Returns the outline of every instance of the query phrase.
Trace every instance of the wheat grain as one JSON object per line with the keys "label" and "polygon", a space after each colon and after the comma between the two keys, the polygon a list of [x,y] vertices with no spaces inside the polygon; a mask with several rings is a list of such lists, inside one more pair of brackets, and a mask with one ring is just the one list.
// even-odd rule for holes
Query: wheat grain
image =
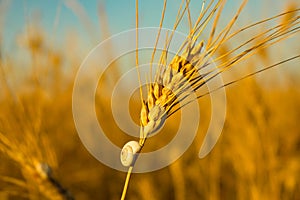
{"label": "wheat grain", "polygon": [[[299,16],[297,16],[299,9],[294,8],[281,14],[253,24],[245,27],[229,35],[232,26],[236,21],[247,1],[243,2],[235,15],[224,29],[216,33],[216,29],[225,1],[220,0],[213,8],[206,18],[204,16],[212,4],[209,4],[205,11],[201,13],[197,21],[187,37],[187,39],[169,64],[166,64],[163,53],[160,62],[160,67],[156,74],[155,83],[150,83],[148,87],[149,88],[147,101],[143,101],[141,113],[141,130],[145,134],[140,134],[145,137],[159,129],[170,113],[170,110],[180,101],[189,95],[186,91],[188,87],[192,87],[196,91],[207,82],[211,80],[218,75],[234,66],[238,63],[263,50],[274,44],[294,35],[299,32]],[[225,52],[214,59],[217,50],[224,46],[226,47],[225,43],[240,33],[259,24],[265,23],[283,16],[284,20],[282,23],[254,36],[237,47]],[[213,25],[210,31],[209,39],[205,42],[202,40],[198,41],[204,29],[210,20],[213,20]],[[207,66],[224,58],[229,57],[212,69],[204,71]],[[238,54],[230,58],[229,55],[238,52]],[[294,60],[297,56],[291,58]],[[242,48],[248,45],[245,49]],[[202,97],[202,94],[197,97]],[[279,63],[273,66],[277,66]]]}
{"label": "wheat grain", "polygon": [[[179,7],[172,33],[167,37],[164,50],[161,54],[154,82],[149,83],[147,87],[148,88],[147,99],[142,101],[142,106],[140,116],[140,122],[141,126],[140,133],[140,146],[143,147],[148,136],[159,130],[163,125],[166,119],[180,108],[174,109],[177,104],[191,94],[191,92],[196,91],[209,81],[234,66],[238,63],[256,54],[262,53],[267,48],[294,35],[299,32],[300,26],[298,13],[300,9],[294,7],[283,13],[246,26],[236,31],[231,32],[233,27],[246,4],[248,0],[244,0],[235,14],[225,27],[221,30],[217,30],[218,24],[225,2],[224,0],[220,0],[214,5],[211,0],[206,7],[203,5],[199,16],[194,24],[191,23],[191,18],[189,8],[190,0],[185,0]],[[172,40],[174,33],[182,19],[185,12],[187,12],[190,30],[185,42],[182,45],[170,63],[167,62],[168,49]],[[253,36],[249,39],[241,43],[236,47],[229,49],[226,44],[238,35],[249,29],[268,22],[274,22],[276,19],[284,17],[281,23]],[[241,78],[218,87],[217,90],[249,76],[251,76],[289,61],[300,57],[300,54],[292,57]],[[158,39],[160,35],[159,31],[151,59],[150,72],[152,74],[152,65]],[[209,29],[209,38],[205,41],[199,38],[203,35],[203,31]],[[166,1],[165,1],[160,24],[160,30],[162,27],[162,23],[164,19]],[[208,69],[206,67],[220,61],[215,67]],[[198,99],[209,93],[197,95]],[[130,168],[128,175],[132,172],[133,164]],[[126,181],[126,185],[128,185],[130,174]],[[212,21],[212,27],[207,26]],[[228,49],[225,51],[218,51],[224,49]],[[181,105],[181,107],[189,103]]]}

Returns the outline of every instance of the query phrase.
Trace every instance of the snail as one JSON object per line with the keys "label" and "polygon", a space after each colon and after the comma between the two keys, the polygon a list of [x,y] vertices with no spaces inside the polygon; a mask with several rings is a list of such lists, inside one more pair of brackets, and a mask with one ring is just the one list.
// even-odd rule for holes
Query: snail
{"label": "snail", "polygon": [[123,147],[120,156],[121,161],[122,165],[126,167],[131,166],[134,164],[136,157],[137,153],[139,152],[141,148],[140,144],[136,141],[128,141]]}

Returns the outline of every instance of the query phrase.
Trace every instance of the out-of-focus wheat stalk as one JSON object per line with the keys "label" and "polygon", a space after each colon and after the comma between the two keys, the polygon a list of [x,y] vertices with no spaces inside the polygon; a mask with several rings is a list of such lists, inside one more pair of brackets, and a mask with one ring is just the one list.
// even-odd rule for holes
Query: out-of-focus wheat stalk
{"label": "out-of-focus wheat stalk", "polygon": [[[41,194],[49,199],[73,199],[69,192],[63,188],[59,182],[53,177],[52,170],[49,165],[56,167],[55,155],[51,150],[49,143],[45,137],[30,131],[30,127],[26,126],[26,120],[25,120],[22,122],[18,122],[21,124],[13,126],[23,128],[23,132],[12,133],[6,133],[0,132],[0,152],[6,155],[18,165],[26,181],[26,182],[10,177],[2,177],[1,180],[3,181],[24,189],[24,193],[22,193],[20,189],[20,194],[12,193],[9,191],[5,191],[12,195],[28,196],[32,199],[38,199]],[[11,123],[1,117],[1,123]],[[9,128],[6,130],[17,131],[19,130],[16,128]],[[19,114],[22,120],[22,115],[26,119],[26,116],[21,112]],[[35,123],[37,130],[39,121],[35,120]],[[8,116],[7,116],[8,120],[14,119]],[[18,107],[15,101],[14,106]],[[17,114],[17,110],[15,110],[15,114]]]}
{"label": "out-of-focus wheat stalk", "polygon": [[[27,181],[27,183],[20,180],[9,177],[2,177],[1,180],[15,185],[24,189],[30,192],[35,191],[34,187],[37,187],[39,192],[40,192],[46,197],[50,199],[65,199],[64,196],[70,196],[55,180],[52,176],[50,167],[45,163],[43,163],[35,157],[32,153],[28,152],[33,147],[30,147],[25,144],[20,143],[15,141],[13,142],[9,139],[2,133],[0,133],[0,151],[5,154],[19,165],[22,172]],[[29,192],[29,196],[34,199],[37,198],[34,193],[30,194]],[[25,138],[26,142],[30,138]]]}
{"label": "out-of-focus wheat stalk", "polygon": [[[72,195],[54,178],[52,170],[57,167],[56,156],[47,138],[42,130],[42,107],[45,102],[45,93],[41,87],[41,81],[38,77],[37,60],[38,56],[45,51],[43,34],[33,27],[28,27],[26,34],[22,37],[18,39],[19,44],[23,45],[30,51],[33,62],[30,80],[34,81],[33,98],[28,98],[26,92],[18,94],[17,90],[14,90],[9,81],[11,79],[7,77],[6,70],[9,66],[9,62],[2,62],[2,56],[0,62],[0,80],[2,88],[1,97],[1,104],[5,102],[7,106],[1,105],[2,111],[0,117],[0,152],[5,155],[10,159],[18,166],[23,177],[21,178],[18,177],[0,176],[0,180],[19,189],[11,190],[3,188],[3,191],[9,195],[24,197],[31,199],[39,199],[42,197],[49,199],[73,199]],[[54,67],[59,64],[58,57],[53,54],[49,58]],[[24,87],[33,84],[31,82]],[[35,104],[33,108],[31,104]]]}

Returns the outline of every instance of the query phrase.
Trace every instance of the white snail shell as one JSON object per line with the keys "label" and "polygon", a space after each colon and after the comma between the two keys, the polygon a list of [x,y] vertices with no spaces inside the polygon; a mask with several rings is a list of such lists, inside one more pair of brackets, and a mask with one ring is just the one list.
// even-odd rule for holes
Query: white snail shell
{"label": "white snail shell", "polygon": [[127,167],[132,165],[136,157],[136,153],[140,151],[141,147],[139,143],[136,141],[128,141],[123,147],[120,156],[121,162],[123,166]]}

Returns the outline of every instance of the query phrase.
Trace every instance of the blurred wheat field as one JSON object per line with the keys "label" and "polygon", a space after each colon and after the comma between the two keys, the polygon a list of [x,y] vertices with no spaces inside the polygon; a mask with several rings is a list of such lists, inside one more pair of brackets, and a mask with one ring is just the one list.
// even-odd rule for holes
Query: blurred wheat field
{"label": "blurred wheat field", "polygon": [[[5,14],[12,6],[4,0],[0,2],[0,164],[0,199],[119,199],[123,188],[125,173],[119,172],[104,165],[91,156],[81,142],[77,134],[72,115],[72,95],[74,79],[78,68],[90,48],[111,35],[110,28],[116,30],[114,23],[120,26],[121,21],[113,21],[118,13],[111,13],[114,7],[108,2],[97,2],[75,1],[58,1],[52,14],[53,27],[43,23],[41,11],[39,7],[32,14],[30,7],[36,5],[34,1],[22,2],[26,14],[24,23],[20,24],[20,32],[12,34],[13,47],[7,48],[7,29],[11,29],[12,25],[16,20]],[[199,99],[201,119],[197,136],[192,145],[184,155],[173,164],[158,171],[144,174],[133,174],[126,199],[254,199],[280,199],[295,200],[300,199],[300,105],[299,58],[295,60],[233,84],[227,87],[227,113],[225,125],[220,139],[211,153],[203,159],[199,159],[198,155],[211,115],[209,95]],[[115,123],[110,108],[110,88],[121,77],[123,70],[121,60],[107,70],[97,89],[96,106],[98,117],[107,132],[114,133],[107,136],[120,147],[130,138],[119,129]],[[224,75],[225,80],[234,80],[261,66],[267,66],[286,58],[292,53],[300,54],[300,39],[299,34],[273,47],[260,51],[257,56],[242,63]],[[167,122],[164,131],[171,134],[160,134],[148,140],[145,151],[161,148],[171,140],[178,126],[176,113],[172,122]],[[129,107],[133,120],[138,123],[141,104],[133,97]],[[274,13],[300,8],[298,1],[287,1]],[[146,20],[152,7],[141,11],[141,24],[146,26],[152,23]],[[67,10],[73,14],[77,20],[74,27],[67,18],[58,17]],[[134,4],[129,2],[130,12],[128,28],[134,28]],[[59,37],[59,23],[66,27],[65,35]],[[272,9],[261,3],[262,8],[273,14]],[[163,7],[151,4],[159,14]],[[97,7],[93,13],[89,13],[89,6]],[[231,47],[229,43],[226,48],[218,50],[227,52]],[[244,32],[242,37],[250,37],[251,32]],[[82,26],[87,33],[82,34]],[[107,52],[115,50],[113,46]],[[93,16],[98,20],[96,25]],[[171,11],[167,17],[173,16]],[[159,25],[159,19],[154,24]],[[253,14],[248,12],[245,16]]]}

